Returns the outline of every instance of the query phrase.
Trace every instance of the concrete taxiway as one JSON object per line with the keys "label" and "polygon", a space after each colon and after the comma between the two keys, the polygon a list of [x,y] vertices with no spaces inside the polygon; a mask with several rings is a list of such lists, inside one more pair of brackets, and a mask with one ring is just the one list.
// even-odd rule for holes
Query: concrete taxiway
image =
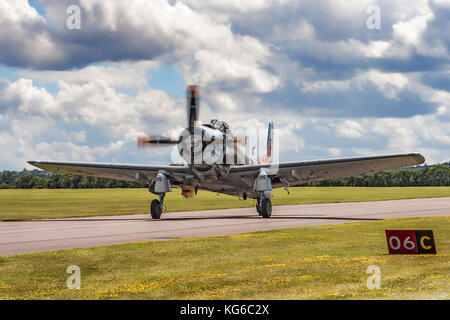
{"label": "concrete taxiway", "polygon": [[258,216],[254,208],[248,208],[169,213],[163,213],[161,220],[152,220],[150,215],[102,216],[98,217],[40,220],[21,222],[6,222],[0,223],[0,255],[6,255],[98,246],[149,240],[160,240],[178,238],[233,234],[247,232],[330,224],[337,224],[361,221],[396,218],[450,215],[450,198],[435,198],[431,199],[417,199],[369,202],[274,206],[271,219],[264,219]]}

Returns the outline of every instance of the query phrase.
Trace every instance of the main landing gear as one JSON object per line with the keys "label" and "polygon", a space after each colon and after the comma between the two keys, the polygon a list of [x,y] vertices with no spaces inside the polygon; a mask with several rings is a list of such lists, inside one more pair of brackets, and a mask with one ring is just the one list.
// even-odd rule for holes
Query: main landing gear
{"label": "main landing gear", "polygon": [[256,209],[260,217],[261,216],[264,218],[271,218],[272,208],[271,200],[268,198],[264,198],[262,199],[263,200],[259,199],[256,204]]}
{"label": "main landing gear", "polygon": [[272,190],[271,181],[269,177],[265,171],[261,171],[258,176],[255,180],[254,186],[254,190],[259,194],[259,199],[257,200],[256,209],[259,215],[265,218],[270,218],[272,211],[272,206],[270,198],[272,195]]}
{"label": "main landing gear", "polygon": [[165,194],[166,193],[162,193],[158,196],[160,196],[160,200],[159,201],[157,200],[156,199],[151,202],[150,211],[152,218],[153,219],[158,220],[156,219],[160,219],[162,213],[163,207],[163,201]]}
{"label": "main landing gear", "polygon": [[152,219],[156,220],[160,219],[163,209],[163,205],[164,199],[166,192],[171,192],[170,183],[164,171],[160,171],[156,176],[156,180],[153,191],[152,188],[150,191],[155,194],[159,194],[159,201],[155,199],[151,203],[150,207],[150,211]]}

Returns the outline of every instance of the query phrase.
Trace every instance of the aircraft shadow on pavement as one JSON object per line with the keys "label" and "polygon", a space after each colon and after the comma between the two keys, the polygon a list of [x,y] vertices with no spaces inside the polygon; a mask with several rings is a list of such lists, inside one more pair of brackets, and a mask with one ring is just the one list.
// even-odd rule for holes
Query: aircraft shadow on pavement
{"label": "aircraft shadow on pavement", "polygon": [[232,219],[253,220],[257,220],[257,219],[266,221],[277,220],[332,220],[355,221],[371,221],[384,220],[380,218],[341,217],[319,216],[303,216],[299,215],[293,216],[292,215],[286,216],[281,216],[274,215],[269,219],[265,219],[256,215],[236,216],[238,215],[230,216],[203,216],[181,217],[173,217],[167,216],[157,220],[152,220],[149,214],[148,218],[118,218],[117,216],[106,218],[97,217],[95,218],[70,218],[62,219],[40,220],[35,220],[32,222],[104,222],[110,222],[133,221],[153,222],[172,221],[206,220],[227,220]]}
{"label": "aircraft shadow on pavement", "polygon": [[265,219],[255,215],[250,216],[214,216],[192,217],[182,217],[172,218],[168,217],[166,218],[162,218],[158,221],[177,221],[200,220],[216,220],[239,219],[243,219],[254,220],[259,219],[267,221],[276,220],[290,220],[294,219],[303,220],[337,220],[360,221],[372,221],[383,220],[376,218],[368,218],[346,217],[334,217],[312,216],[273,216],[269,219]]}

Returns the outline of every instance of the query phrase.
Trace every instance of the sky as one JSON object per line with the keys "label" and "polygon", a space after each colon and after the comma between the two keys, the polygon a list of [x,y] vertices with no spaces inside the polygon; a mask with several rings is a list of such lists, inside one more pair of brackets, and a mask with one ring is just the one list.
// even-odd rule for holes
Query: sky
{"label": "sky", "polygon": [[[252,0],[151,0],[0,0],[0,170],[31,169],[26,160],[56,160],[151,164],[171,163],[171,148],[137,149],[136,140],[141,134],[176,136],[186,125],[185,86],[192,84],[200,85],[201,103],[200,119],[205,122],[217,118],[227,121],[232,129],[251,127],[263,130],[271,120],[279,131],[280,161],[294,161],[417,152],[423,153],[428,164],[450,161],[450,0],[344,1]],[[69,7],[75,5],[79,10],[78,16]],[[79,17],[79,28],[73,28],[75,22]]]}

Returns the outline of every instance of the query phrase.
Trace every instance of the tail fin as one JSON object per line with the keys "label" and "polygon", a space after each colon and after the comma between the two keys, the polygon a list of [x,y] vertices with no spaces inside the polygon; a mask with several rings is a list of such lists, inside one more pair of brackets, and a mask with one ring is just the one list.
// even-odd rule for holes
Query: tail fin
{"label": "tail fin", "polygon": [[272,152],[273,144],[273,122],[270,122],[269,125],[268,129],[267,146],[267,152],[265,158],[261,159],[258,156],[258,161],[260,164],[263,163],[270,163],[271,161]]}

